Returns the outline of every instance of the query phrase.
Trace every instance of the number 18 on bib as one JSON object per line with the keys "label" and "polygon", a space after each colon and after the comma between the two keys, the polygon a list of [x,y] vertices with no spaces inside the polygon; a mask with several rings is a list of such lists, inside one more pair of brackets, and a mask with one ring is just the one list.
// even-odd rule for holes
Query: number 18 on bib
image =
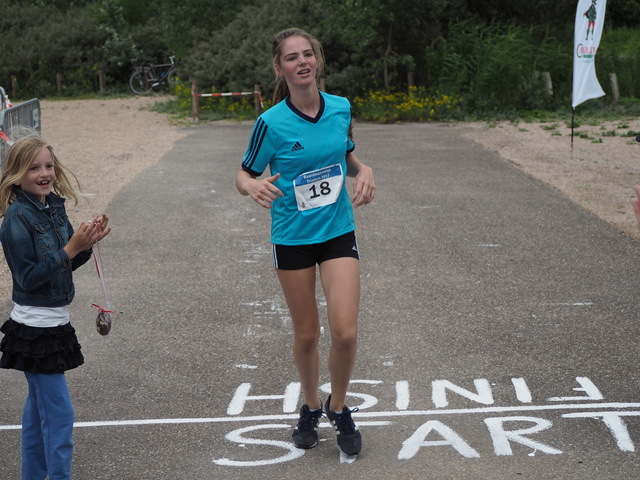
{"label": "number 18 on bib", "polygon": [[341,164],[337,164],[320,169],[304,173],[295,178],[293,183],[298,209],[300,211],[312,209],[330,205],[336,202],[341,191],[343,182],[343,174]]}

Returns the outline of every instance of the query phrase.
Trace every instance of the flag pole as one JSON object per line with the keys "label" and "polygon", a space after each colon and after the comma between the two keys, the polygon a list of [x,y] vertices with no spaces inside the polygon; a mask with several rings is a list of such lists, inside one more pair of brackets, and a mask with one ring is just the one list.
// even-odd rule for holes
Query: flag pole
{"label": "flag pole", "polygon": [[571,130],[571,159],[573,159],[573,153],[574,135],[574,130],[575,110],[575,106],[572,110]]}

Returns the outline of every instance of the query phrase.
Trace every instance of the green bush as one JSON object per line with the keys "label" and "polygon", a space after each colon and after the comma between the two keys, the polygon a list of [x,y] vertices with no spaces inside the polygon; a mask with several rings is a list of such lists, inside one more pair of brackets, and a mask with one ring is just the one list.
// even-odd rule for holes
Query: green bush
{"label": "green bush", "polygon": [[[537,28],[525,29],[517,26],[495,24],[484,26],[461,22],[451,25],[448,38],[427,49],[426,55],[432,74],[434,87],[443,93],[462,97],[465,108],[472,112],[491,110],[501,111],[542,108],[553,108],[556,102],[565,100],[569,93],[566,87],[571,70],[570,58],[563,46]],[[554,86],[554,97],[547,96],[541,72],[550,72]]]}
{"label": "green bush", "polygon": [[607,94],[611,94],[611,88],[608,75],[612,73],[616,73],[620,94],[622,96],[640,98],[640,30],[627,28],[605,29],[596,58],[596,71],[600,84]]}

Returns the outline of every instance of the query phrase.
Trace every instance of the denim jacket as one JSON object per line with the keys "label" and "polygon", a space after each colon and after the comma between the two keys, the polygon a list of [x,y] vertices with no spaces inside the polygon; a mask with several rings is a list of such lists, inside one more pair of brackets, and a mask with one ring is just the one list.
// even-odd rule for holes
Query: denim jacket
{"label": "denim jacket", "polygon": [[63,248],[68,242],[73,233],[73,229],[68,219],[64,205],[65,199],[52,193],[48,195],[48,207],[26,193],[20,188],[14,186],[15,200],[8,208],[0,228],[0,239],[6,260],[12,273],[13,287],[12,300],[21,305],[45,307],[58,307],[70,304],[74,297],[75,292],[72,277],[72,271],[87,262],[93,254],[91,250],[81,252],[71,262]]}

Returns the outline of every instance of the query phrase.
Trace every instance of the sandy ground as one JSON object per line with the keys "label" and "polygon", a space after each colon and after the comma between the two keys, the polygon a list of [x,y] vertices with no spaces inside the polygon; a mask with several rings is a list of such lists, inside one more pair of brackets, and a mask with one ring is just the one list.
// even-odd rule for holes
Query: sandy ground
{"label": "sandy ground", "polygon": [[[466,137],[493,151],[527,173],[556,189],[570,199],[632,237],[640,240],[639,231],[631,205],[634,184],[640,183],[640,146],[629,132],[640,132],[640,118],[578,127],[571,147],[570,127],[562,123],[494,123],[462,123],[451,126]],[[133,97],[121,99],[93,100],[41,101],[42,133],[53,146],[61,161],[78,176],[84,191],[94,193],[93,197],[75,206],[68,201],[67,210],[74,227],[94,213],[102,213],[112,198],[136,175],[159,160],[184,133],[164,115],[151,112],[147,108],[160,99],[156,97]],[[0,258],[0,302],[9,299],[11,287],[10,274],[4,260]]]}
{"label": "sandy ground", "polygon": [[[105,213],[105,208],[118,191],[144,169],[158,162],[184,134],[163,115],[149,111],[148,107],[163,99],[156,97],[132,97],[120,99],[96,100],[40,101],[42,134],[53,147],[59,160],[78,177],[83,191],[92,194],[90,198],[82,199],[76,206],[71,200],[66,203],[67,212],[74,227],[83,221],[90,219],[93,214]],[[0,302],[9,299],[11,295],[11,281],[10,272],[0,251]],[[109,224],[117,228],[117,219],[112,219]]]}
{"label": "sandy ground", "polygon": [[591,125],[582,125],[575,128],[572,147],[570,123],[527,123],[513,124],[505,122],[488,125],[482,123],[460,124],[454,127],[467,137],[477,142],[487,149],[497,153],[507,161],[560,192],[568,198],[632,237],[640,240],[639,230],[631,202],[635,195],[634,186],[640,182],[640,144],[634,140],[640,132],[640,119],[635,118],[611,122],[602,122]]}

